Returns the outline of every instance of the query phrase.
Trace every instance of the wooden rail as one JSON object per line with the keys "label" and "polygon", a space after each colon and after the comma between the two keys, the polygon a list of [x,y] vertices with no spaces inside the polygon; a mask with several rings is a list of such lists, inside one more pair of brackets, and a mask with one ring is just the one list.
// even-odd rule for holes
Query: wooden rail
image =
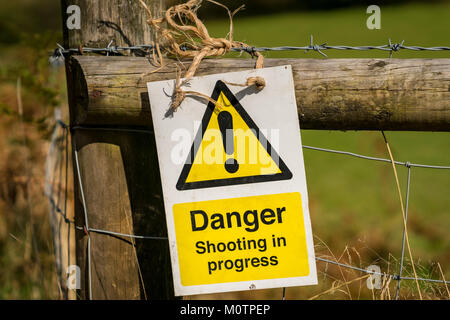
{"label": "wooden rail", "polygon": [[[293,69],[296,96],[301,127],[303,129],[354,130],[398,130],[421,131],[450,131],[450,59],[265,59],[265,67],[290,64]],[[146,82],[170,79],[175,79],[175,64],[152,73],[156,69],[146,58],[126,57],[74,56],[72,60],[73,68],[77,74],[76,80],[78,86],[75,123],[80,124],[138,126],[151,126],[150,106],[147,96]],[[202,75],[238,71],[253,68],[254,61],[246,59],[207,59],[201,63],[196,75]]]}

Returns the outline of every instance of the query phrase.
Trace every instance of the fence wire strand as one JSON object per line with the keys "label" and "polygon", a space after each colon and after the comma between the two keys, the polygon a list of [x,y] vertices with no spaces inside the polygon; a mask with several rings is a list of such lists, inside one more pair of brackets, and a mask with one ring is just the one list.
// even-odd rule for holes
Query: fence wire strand
{"label": "fence wire strand", "polygon": [[[389,52],[389,57],[392,58],[393,53],[401,50],[418,51],[428,51],[432,52],[441,51],[450,51],[450,46],[435,46],[429,47],[404,45],[405,41],[403,40],[399,43],[393,43],[389,37],[388,43],[383,45],[366,45],[362,46],[340,45],[328,45],[327,43],[319,44],[314,43],[313,37],[311,34],[309,45],[303,46],[287,46],[265,47],[244,46],[236,48],[231,48],[230,51],[235,52],[246,52],[251,54],[255,52],[298,51],[303,51],[307,53],[310,51],[314,51],[325,57],[329,57],[322,51],[331,50],[343,50],[366,51],[371,50]],[[112,39],[107,46],[102,48],[81,47],[77,48],[65,48],[59,44],[51,53],[49,60],[52,64],[57,64],[63,60],[67,55],[74,54],[94,53],[108,56],[113,55],[122,55],[122,52],[128,51],[139,52],[143,55],[153,54],[157,46],[151,45],[117,46],[112,45],[113,41]],[[182,51],[190,48],[181,46]]]}
{"label": "fence wire strand", "polygon": [[[87,248],[88,276],[88,287],[89,299],[92,299],[92,280],[90,242],[89,232],[92,232],[109,236],[153,240],[164,240],[168,241],[168,237],[159,237],[147,235],[138,235],[121,233],[112,231],[93,228],[89,226],[87,206],[84,195],[84,190],[81,177],[76,139],[72,133],[72,140],[74,159],[74,164],[79,184],[81,198],[83,207],[85,224],[82,226],[76,225],[74,220],[67,219],[67,181],[68,143],[69,127],[60,120],[57,120],[50,146],[49,153],[47,157],[46,186],[45,193],[48,198],[51,209],[51,218],[54,213],[62,215],[64,223],[73,224],[76,229],[85,231],[88,236]],[[64,208],[60,208],[61,199],[55,200],[54,194],[49,187],[53,184],[50,180],[49,165],[50,154],[58,150],[55,146],[58,139],[60,139],[57,134],[58,128],[63,128],[63,134],[62,138],[65,146],[66,159],[65,180]],[[388,277],[394,280],[398,281],[396,291],[395,299],[398,299],[399,295],[401,280],[416,280],[415,277],[408,277],[402,276],[404,262],[405,240],[405,230],[403,230],[403,234],[400,266],[398,274],[390,274],[372,271],[351,265],[321,257],[316,257],[317,261],[336,265],[348,269],[361,272],[367,274]],[[408,169],[407,180],[406,199],[405,204],[407,217],[410,194],[411,169],[414,167],[420,168],[439,169],[450,169],[450,166],[440,166],[424,164],[419,164],[408,162],[395,161],[394,164],[404,166]],[[390,159],[381,158],[368,156],[346,151],[322,148],[303,145],[304,149],[343,155],[354,157],[366,160],[392,163]],[[102,127],[73,126],[70,131],[83,130],[92,130],[109,131],[130,132],[148,134],[153,134],[153,131],[147,129]],[[435,283],[450,284],[450,281],[418,277],[417,280],[422,281]],[[283,288],[282,299],[285,300],[285,288]],[[61,257],[55,252],[56,258]],[[57,267],[61,264],[57,262]],[[53,229],[54,234],[57,231]]]}
{"label": "fence wire strand", "polygon": [[[167,237],[161,237],[127,234],[93,228],[88,225],[88,215],[78,158],[78,152],[76,146],[76,140],[72,135],[73,155],[83,208],[85,224],[81,226],[76,225],[74,220],[67,219],[67,174],[68,152],[68,139],[69,131],[67,126],[58,117],[49,150],[49,154],[56,152],[57,129],[62,127],[65,144],[66,173],[64,203],[63,208],[60,207],[60,196],[59,191],[56,200],[53,191],[50,187],[53,183],[50,179],[50,157],[47,156],[46,186],[45,193],[49,200],[50,206],[50,215],[54,234],[58,233],[57,227],[53,227],[55,213],[60,214],[65,223],[72,224],[79,230],[84,230],[88,236],[87,247],[89,298],[92,298],[91,267],[91,243],[89,235],[90,232],[112,236],[136,239],[159,240],[168,240]],[[389,52],[389,58],[392,58],[393,53],[403,50],[416,51],[450,51],[450,46],[434,46],[430,47],[406,45],[404,39],[399,43],[393,43],[389,37],[387,44],[358,46],[344,45],[330,45],[326,43],[316,44],[311,34],[308,45],[300,46],[288,46],[266,47],[243,46],[238,48],[231,48],[231,52],[246,52],[251,54],[257,52],[303,51],[307,53],[313,51],[323,56],[329,57],[323,52],[329,50],[344,50],[367,51],[371,50]],[[156,47],[152,45],[115,46],[112,39],[107,46],[103,48],[80,47],[76,48],[65,48],[58,43],[48,60],[53,64],[60,64],[68,55],[90,53],[99,54],[108,56],[121,55],[126,51],[131,51],[140,55],[146,55],[155,54]],[[401,280],[415,280],[416,278],[402,276],[404,260],[406,231],[404,226],[403,233],[399,274],[395,275],[375,272],[316,256],[317,261],[333,264],[349,269],[375,275],[386,276],[398,281],[395,298],[398,300]],[[407,170],[407,184],[405,206],[405,220],[407,220],[411,173],[412,168],[445,169],[450,169],[450,166],[443,166],[394,161],[396,165],[406,166]],[[349,156],[372,161],[392,163],[390,159],[367,156],[350,152],[303,145],[304,149]],[[129,132],[149,134],[153,134],[151,130],[131,128],[93,127],[73,126],[70,131],[83,130],[92,130]],[[416,279],[422,281],[450,284],[450,281],[421,278]],[[55,245],[55,256],[61,258]],[[60,273],[61,263],[57,261],[57,269]],[[283,288],[282,299],[285,300],[285,288]],[[187,46],[181,50],[190,50]]]}

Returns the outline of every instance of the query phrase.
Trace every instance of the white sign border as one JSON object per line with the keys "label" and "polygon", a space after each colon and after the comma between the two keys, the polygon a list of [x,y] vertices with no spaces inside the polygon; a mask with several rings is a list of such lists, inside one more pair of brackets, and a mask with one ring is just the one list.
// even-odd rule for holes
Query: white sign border
{"label": "white sign border", "polygon": [[[182,105],[171,118],[166,117],[171,97],[166,93],[172,93],[175,84],[174,80],[152,82],[147,83],[157,147],[167,224],[175,295],[179,296],[211,293],[309,285],[317,285],[317,274],[308,204],[308,198],[299,124],[291,65],[226,73],[192,78],[187,89],[209,94],[213,91],[216,81],[220,80],[232,83],[243,83],[249,77],[262,76],[266,81],[266,88],[258,93],[240,96],[239,92],[246,90],[241,87],[228,86],[231,92],[239,97],[240,102],[260,129],[272,129],[267,121],[274,119],[273,115],[268,117],[265,113],[268,99],[267,94],[273,92],[282,92],[287,94],[276,96],[277,105],[290,111],[289,115],[284,117],[283,129],[279,132],[299,132],[294,138],[291,134],[280,138],[280,142],[287,138],[298,142],[298,148],[286,148],[282,149],[278,146],[274,146],[283,160],[294,175],[291,180],[283,181],[262,182],[249,185],[227,186],[203,189],[186,190],[180,191],[175,188],[176,183],[189,150],[187,150],[182,162],[174,167],[173,161],[168,158],[168,153],[162,150],[171,150],[169,134],[176,128],[189,130],[193,139],[199,129],[203,115],[206,109],[206,104],[188,97],[184,100]],[[201,201],[236,198],[246,196],[255,196],[269,194],[279,194],[281,189],[284,193],[297,192],[301,194],[310,273],[308,276],[249,281],[244,281],[188,286],[181,285],[173,212],[173,204]],[[202,197],[198,195],[198,190],[207,190],[208,196]],[[149,94],[154,91],[163,93],[155,95]],[[246,190],[243,196],[242,189]],[[189,147],[193,144],[190,140]],[[270,136],[266,138],[271,141]]]}

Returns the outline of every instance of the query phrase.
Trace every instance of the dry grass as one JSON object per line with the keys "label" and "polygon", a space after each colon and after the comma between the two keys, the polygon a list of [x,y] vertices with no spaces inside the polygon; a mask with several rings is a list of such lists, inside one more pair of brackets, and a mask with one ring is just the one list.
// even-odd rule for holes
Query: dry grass
{"label": "dry grass", "polygon": [[[45,161],[53,125],[53,108],[58,105],[67,113],[67,105],[58,101],[67,101],[63,69],[53,70],[47,64],[47,52],[57,40],[53,37],[33,36],[26,40],[27,45],[19,44],[1,52],[0,79],[0,271],[0,299],[57,299],[64,296],[65,264],[71,264],[64,244],[68,231],[59,217],[53,224],[60,227],[52,234],[48,202],[44,194]],[[315,237],[316,256],[362,268],[378,264],[383,272],[397,274],[400,265],[399,256],[403,223],[399,211],[398,197],[390,166],[369,164],[345,158],[305,152],[311,215]],[[446,9],[422,5],[382,10],[386,28],[380,33],[367,33],[353,25],[359,14],[356,9],[314,14],[294,13],[272,16],[237,19],[237,37],[255,45],[302,44],[311,32],[334,43],[348,43],[348,34],[352,34],[353,44],[380,43],[390,35],[414,44],[432,45],[445,44],[443,19],[435,18]],[[449,278],[448,267],[450,259],[448,228],[448,178],[444,176],[447,172],[414,171],[412,196],[408,220],[412,254],[417,277],[440,279]],[[319,261],[317,265],[319,280],[318,286],[286,288],[286,299],[395,299],[397,281],[383,277],[381,290],[368,290],[365,275],[358,271]],[[388,133],[395,157],[433,164],[448,164],[448,135],[419,133],[395,134]],[[335,147],[378,156],[386,156],[385,146],[377,133],[335,133],[302,131],[302,138],[305,144]],[[450,292],[446,285],[418,281],[401,281],[400,299],[419,299],[419,289],[424,299],[450,299]],[[262,290],[187,297],[191,299],[282,299],[282,288],[271,290]],[[444,53],[422,53],[400,52],[401,57],[444,57]],[[403,276],[414,277],[411,260],[408,256],[405,260]],[[208,28],[226,31],[228,21],[208,23]],[[55,180],[54,188],[56,195],[64,191],[64,185],[58,175]],[[59,258],[62,263],[58,270],[55,258],[55,249],[61,248]],[[20,100],[17,94],[17,79],[22,78]],[[290,52],[283,57],[303,57],[302,53]],[[348,52],[337,52],[332,57],[342,57]],[[261,32],[261,26],[278,26]],[[400,183],[404,181],[404,173],[398,171]],[[408,19],[418,21],[417,26],[408,24]],[[59,165],[61,159],[58,155],[52,160]],[[19,99],[22,103],[22,122],[19,110]],[[372,53],[352,53],[352,57]],[[271,53],[270,57],[279,57],[282,53]],[[298,30],[296,37],[292,38],[292,30]],[[68,246],[73,254],[73,242]],[[68,207],[73,207],[70,197]]]}
{"label": "dry grass", "polygon": [[[25,298],[37,299],[54,297],[52,287],[54,276],[52,247],[49,236],[51,232],[48,221],[47,208],[47,201],[43,194],[44,179],[43,164],[48,142],[42,138],[35,125],[22,122],[16,118],[2,116],[0,120],[0,148],[1,152],[0,161],[0,226],[0,267],[3,271],[0,276],[0,298],[14,299]],[[0,87],[3,94],[3,99],[7,101],[15,101],[9,106],[19,106],[15,98],[17,92],[10,85]],[[26,98],[23,101],[24,114],[28,116],[28,112],[31,108],[32,102]]]}

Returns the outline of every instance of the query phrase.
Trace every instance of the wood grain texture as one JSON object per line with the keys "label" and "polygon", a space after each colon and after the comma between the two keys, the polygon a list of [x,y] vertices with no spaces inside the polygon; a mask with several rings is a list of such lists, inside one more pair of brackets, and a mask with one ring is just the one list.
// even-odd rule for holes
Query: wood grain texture
{"label": "wood grain texture", "polygon": [[[88,223],[90,228],[105,230],[127,234],[146,235],[161,237],[167,237],[161,187],[154,139],[147,134],[119,132],[102,132],[91,130],[74,130],[72,139],[76,139],[81,176],[88,214]],[[97,299],[164,299],[173,298],[173,292],[168,242],[163,240],[146,240],[112,236],[91,232],[92,298]],[[77,262],[82,271],[83,281],[81,297],[87,298],[88,279],[86,275],[87,265],[87,235],[81,230],[77,230]],[[76,188],[76,225],[85,224],[79,188]],[[155,152],[146,152],[153,149]]]}
{"label": "wood grain texture", "polygon": [[[356,130],[450,131],[450,59],[265,59],[265,67],[292,65],[300,124],[302,129]],[[150,107],[147,95],[146,82],[170,79],[175,79],[175,63],[157,72],[151,73],[156,68],[145,58],[127,57],[77,56],[72,58],[73,67],[80,71],[79,86],[83,88],[78,93],[75,122],[79,124],[143,126],[151,125]],[[246,70],[254,67],[254,61],[246,59],[204,59],[195,75],[204,75]]]}
{"label": "wood grain texture", "polygon": [[[154,137],[147,134],[86,130],[73,130],[72,135],[79,158],[80,176],[86,201],[88,224],[90,228],[135,235],[167,236],[159,172]],[[174,298],[168,242],[160,240],[132,240],[126,237],[119,237],[91,232],[87,235],[83,230],[76,230],[77,265],[81,267],[82,287],[78,294],[81,299],[170,299]],[[113,39],[115,45],[130,45],[151,43],[152,35],[144,20],[146,14],[137,14],[142,10],[139,6],[139,2],[134,0],[62,0],[63,22],[67,16],[64,11],[69,5],[76,4],[81,8],[81,30],[69,30],[64,26],[64,42],[66,47],[88,46],[93,47],[104,47]],[[66,59],[66,66],[71,128],[72,128],[88,100],[84,100],[83,95],[87,90],[83,72],[71,59]],[[79,182],[74,165],[75,219],[77,226],[86,226]],[[87,242],[89,236],[91,240],[92,296],[89,298],[89,288]],[[153,11],[157,13],[162,11],[163,0],[144,0]],[[124,53],[138,55],[138,51]]]}
{"label": "wood grain texture", "polygon": [[[71,5],[79,5],[81,13],[81,29],[68,30],[64,25],[64,46],[67,48],[89,47],[98,48],[106,48],[112,39],[114,46],[126,46],[139,45],[151,43],[153,39],[152,29],[146,22],[147,17],[146,13],[137,0],[97,0],[93,1],[79,0],[62,0],[62,10],[63,22],[67,21],[68,15],[65,9]],[[164,0],[144,0],[156,17],[162,16],[164,8]]]}

